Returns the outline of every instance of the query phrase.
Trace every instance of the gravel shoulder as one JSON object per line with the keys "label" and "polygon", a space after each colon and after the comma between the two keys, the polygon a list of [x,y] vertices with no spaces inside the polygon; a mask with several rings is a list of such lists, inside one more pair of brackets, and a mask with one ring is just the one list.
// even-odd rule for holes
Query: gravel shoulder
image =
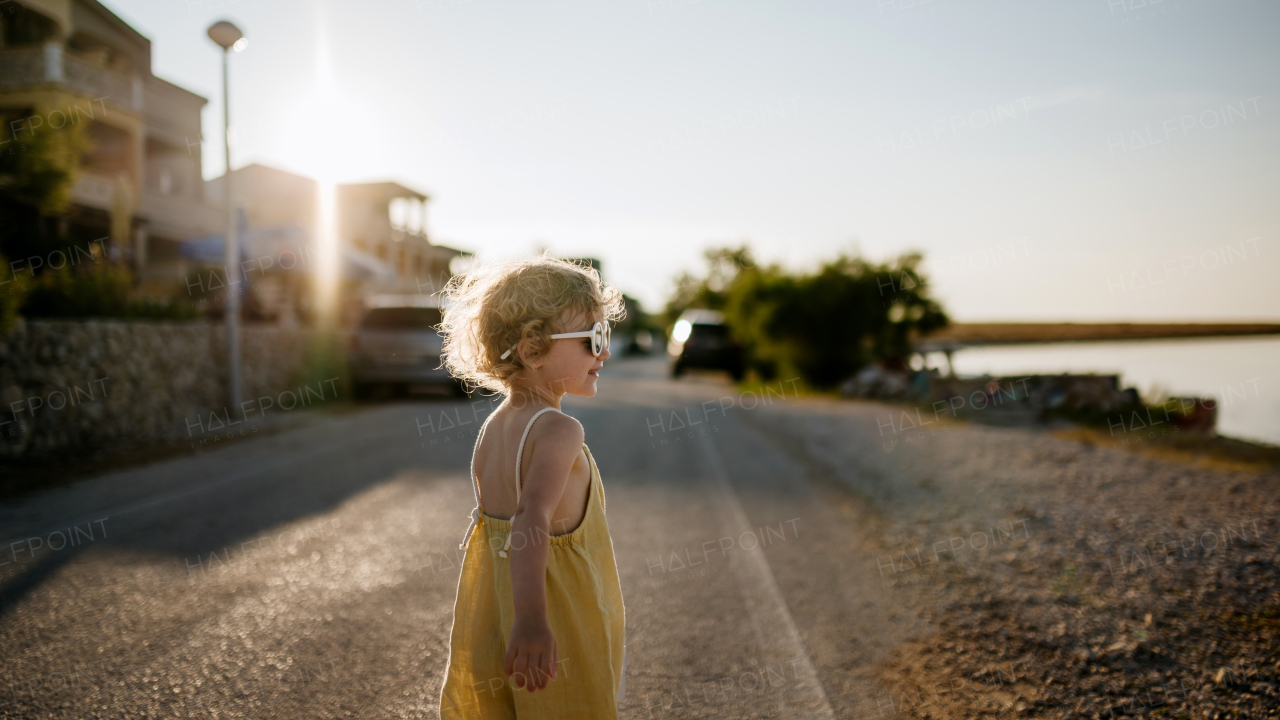
{"label": "gravel shoulder", "polygon": [[868,504],[881,530],[865,539],[878,556],[865,576],[932,629],[891,653],[875,670],[889,695],[877,699],[875,716],[892,717],[1275,717],[1279,712],[1280,573],[1277,566],[1280,471],[1206,466],[1118,450],[1041,430],[940,422],[901,431],[904,408],[876,403],[805,398],[754,415],[752,422],[786,437]]}

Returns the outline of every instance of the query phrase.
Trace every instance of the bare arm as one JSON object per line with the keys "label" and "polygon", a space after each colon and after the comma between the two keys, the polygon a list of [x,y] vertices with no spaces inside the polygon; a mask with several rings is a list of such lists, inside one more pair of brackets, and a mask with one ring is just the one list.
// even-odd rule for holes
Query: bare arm
{"label": "bare arm", "polygon": [[549,545],[551,519],[566,487],[569,474],[583,444],[584,432],[577,420],[560,413],[550,413],[535,424],[524,450],[530,459],[527,473],[522,473],[521,493],[511,532],[510,569],[515,616],[505,664],[508,676],[519,673],[515,685],[533,690],[543,688],[554,676],[558,660],[556,644],[547,621],[545,579]]}

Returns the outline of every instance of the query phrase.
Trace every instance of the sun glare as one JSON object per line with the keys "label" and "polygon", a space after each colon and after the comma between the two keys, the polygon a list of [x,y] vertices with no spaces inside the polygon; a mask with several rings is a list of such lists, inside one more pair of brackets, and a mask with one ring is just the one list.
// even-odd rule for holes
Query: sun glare
{"label": "sun glare", "polygon": [[330,322],[337,320],[336,310],[338,258],[339,252],[336,223],[336,192],[335,185],[332,181],[320,180],[319,187],[318,217],[316,227],[318,257],[317,264],[317,301],[323,317]]}
{"label": "sun glare", "polygon": [[277,147],[283,160],[299,172],[315,179],[318,185],[317,214],[313,241],[317,252],[316,301],[321,315],[327,323],[337,320],[337,286],[340,250],[337,232],[336,184],[352,175],[351,168],[342,167],[338,158],[351,155],[332,151],[341,132],[339,116],[344,106],[341,95],[334,82],[330,64],[328,21],[324,5],[318,6],[315,72],[313,86],[299,97],[282,116],[277,132],[279,140]]}

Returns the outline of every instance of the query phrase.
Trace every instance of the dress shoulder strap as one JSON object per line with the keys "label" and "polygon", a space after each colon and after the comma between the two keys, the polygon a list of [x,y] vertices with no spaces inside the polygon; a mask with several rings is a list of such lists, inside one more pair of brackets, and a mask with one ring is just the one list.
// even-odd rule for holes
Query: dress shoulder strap
{"label": "dress shoulder strap", "polygon": [[521,487],[520,473],[523,448],[528,435],[536,419],[544,413],[550,411],[560,411],[553,407],[548,407],[540,410],[533,415],[528,422],[520,440],[518,448],[515,469],[517,506],[519,502]]}

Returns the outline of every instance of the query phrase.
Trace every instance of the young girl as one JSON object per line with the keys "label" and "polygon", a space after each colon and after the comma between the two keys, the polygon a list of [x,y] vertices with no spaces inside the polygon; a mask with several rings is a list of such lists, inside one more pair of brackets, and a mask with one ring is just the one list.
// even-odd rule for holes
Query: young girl
{"label": "young girl", "polygon": [[466,547],[455,605],[448,663],[440,703],[440,718],[545,718],[549,720],[601,720],[617,718],[617,703],[624,695],[625,658],[623,601],[605,514],[605,499],[599,473],[578,421],[559,410],[564,393],[594,397],[600,369],[608,357],[609,323],[623,315],[621,294],[602,284],[595,270],[545,256],[533,260],[494,265],[454,280],[446,291],[444,362],[451,372],[467,382],[508,396],[481,426],[472,460],[471,479],[477,502],[462,547]]}

